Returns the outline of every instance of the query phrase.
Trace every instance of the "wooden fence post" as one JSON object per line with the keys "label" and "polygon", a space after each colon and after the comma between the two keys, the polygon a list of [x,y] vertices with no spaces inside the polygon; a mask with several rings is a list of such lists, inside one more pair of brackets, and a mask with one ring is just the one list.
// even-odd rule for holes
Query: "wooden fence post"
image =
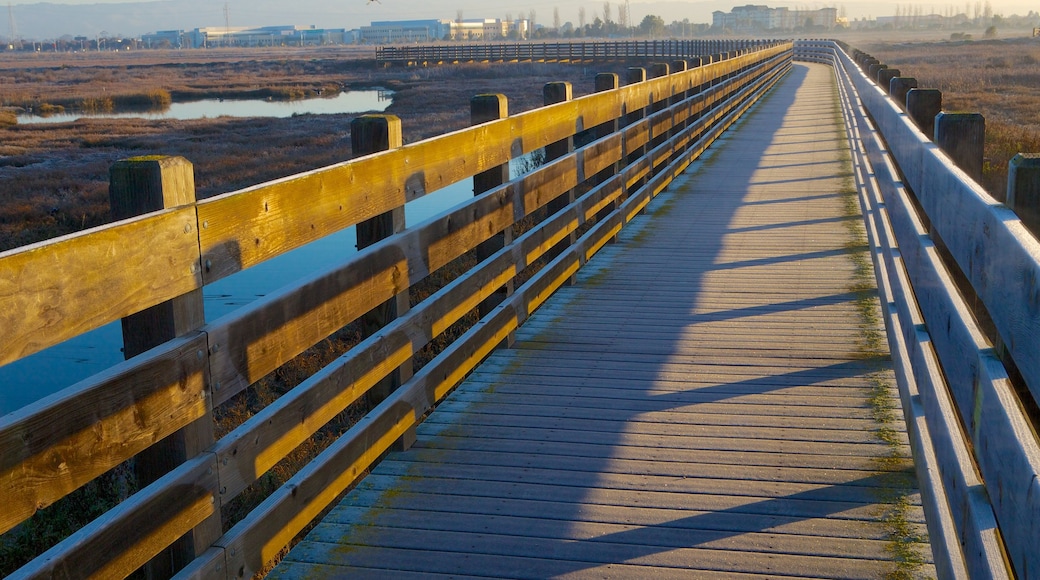
{"label": "wooden fence post", "polygon": [[[573,96],[572,86],[570,82],[549,82],[543,88],[543,102],[546,106],[572,100]],[[567,155],[575,149],[573,135],[545,146],[545,159],[546,163]],[[568,190],[546,204],[547,215],[553,215],[573,202],[575,198],[574,190]],[[547,260],[552,260],[577,240],[576,232],[572,232],[544,255]]]}
{"label": "wooden fence post", "polygon": [[900,69],[887,68],[879,70],[877,79],[879,84],[885,92],[891,94],[891,80],[901,75]]}
{"label": "wooden fence post", "polygon": [[[619,85],[619,78],[617,74],[611,73],[599,73],[595,78],[595,92],[602,92],[617,89]],[[595,139],[603,138],[618,131],[619,125],[619,119],[613,119],[595,127],[593,131]],[[618,173],[619,163],[613,163],[595,176],[593,184],[602,184]],[[622,194],[613,202],[599,211],[596,217],[597,222],[602,221],[624,201]],[[611,238],[611,242],[616,241],[616,235]]]}
{"label": "wooden fence post", "polygon": [[[670,94],[662,98],[662,95],[654,94],[650,109],[650,115],[659,112],[667,108],[670,104],[672,95]],[[660,78],[670,76],[670,67],[668,63],[653,63],[649,70],[648,78]],[[667,138],[667,133],[657,137],[651,141],[650,150],[664,142]]]}
{"label": "wooden fence post", "polygon": [[935,118],[942,109],[942,92],[935,89],[921,89],[915,88],[908,91],[906,99],[906,107],[907,113],[924,134],[930,139],[934,140],[934,134]]}
{"label": "wooden fence post", "polygon": [[887,65],[877,63],[873,64],[868,67],[868,77],[877,84],[878,82],[878,75],[881,70],[888,68]]}
{"label": "wooden fence post", "polygon": [[[397,148],[404,145],[400,119],[393,115],[364,115],[351,121],[351,143],[353,155],[357,157]],[[404,207],[401,206],[357,224],[357,246],[360,250],[405,229]],[[363,316],[361,320],[363,337],[371,336],[394,319],[407,313],[409,309],[409,289],[405,290]],[[380,401],[412,376],[412,363],[408,361],[371,389],[369,399],[373,403]]]}
{"label": "wooden fence post", "polygon": [[[673,112],[673,126],[667,135],[670,140],[683,132],[689,123],[689,115],[685,116],[681,121],[675,122],[675,115]],[[691,95],[692,91],[684,90],[673,95],[670,101],[670,105],[676,105],[688,99]],[[689,64],[687,60],[678,60],[672,63],[673,74],[683,73],[689,70]],[[671,160],[672,162],[685,152],[686,146],[675,148]]]}
{"label": "wooden fence post", "polygon": [[916,89],[918,84],[916,79],[912,77],[897,77],[890,79],[889,89],[889,93],[899,106],[899,107],[905,111],[908,109],[906,104],[907,94],[911,89]]}
{"label": "wooden fence post", "polygon": [[[645,68],[639,67],[631,67],[627,69],[626,85],[636,84],[646,81],[647,77],[647,72]],[[640,121],[645,118],[649,107],[634,110],[625,115],[622,126],[626,127]],[[646,143],[631,150],[625,160],[625,166],[629,165],[645,155],[648,148]],[[638,189],[647,180],[644,178],[633,184],[633,188]]]}
{"label": "wooden fence post", "polygon": [[[196,200],[193,165],[182,157],[156,156],[126,159],[116,162],[110,169],[109,195],[113,219],[119,220],[163,209],[194,204]],[[199,277],[199,288],[191,292],[122,319],[124,357],[128,359],[166,342],[202,327],[205,323],[200,265],[194,270]],[[214,427],[211,395],[206,391],[206,414],[191,424],[150,447],[135,458],[135,472],[139,487],[143,488],[183,463],[201,453],[214,443]],[[145,573],[150,578],[169,578],[208,548],[222,533],[220,510],[214,508],[214,513],[196,528],[179,539],[145,566]]]}
{"label": "wooden fence post", "polygon": [[983,115],[976,113],[952,113],[940,112],[935,119],[935,132],[934,141],[943,151],[947,153],[957,166],[963,170],[975,181],[981,181],[982,176],[985,130],[985,121]]}
{"label": "wooden fence post", "polygon": [[1010,160],[1008,168],[1008,184],[1005,204],[1014,211],[1033,235],[1040,238],[1040,153],[1024,154],[1020,153]]}
{"label": "wooden fence post", "polygon": [[[482,94],[474,96],[471,100],[471,125],[476,125],[508,117],[508,100],[504,94]],[[495,188],[509,181],[510,175],[508,162],[476,174],[473,178],[474,195],[478,195]],[[476,253],[478,261],[483,261],[513,241],[513,227],[508,227],[477,246]],[[506,298],[513,293],[513,279],[479,304],[478,311],[481,317],[489,313]],[[511,332],[506,344],[512,344],[514,336]]]}

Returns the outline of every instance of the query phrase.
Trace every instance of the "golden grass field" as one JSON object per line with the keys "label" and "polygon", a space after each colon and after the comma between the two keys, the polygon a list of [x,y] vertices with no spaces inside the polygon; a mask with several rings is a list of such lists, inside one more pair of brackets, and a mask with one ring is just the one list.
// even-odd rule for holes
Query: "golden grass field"
{"label": "golden grass field", "polygon": [[1007,184],[1007,163],[1016,153],[1040,153],[1040,38],[1019,37],[951,42],[865,42],[856,46],[876,57],[889,66],[900,70],[902,75],[916,78],[921,88],[936,88],[942,91],[944,110],[981,113],[986,119],[983,186],[999,200],[1003,200]]}

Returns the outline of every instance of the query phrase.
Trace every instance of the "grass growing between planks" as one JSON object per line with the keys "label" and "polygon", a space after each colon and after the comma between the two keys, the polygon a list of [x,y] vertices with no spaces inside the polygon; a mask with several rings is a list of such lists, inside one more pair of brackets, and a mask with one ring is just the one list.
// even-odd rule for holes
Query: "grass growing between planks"
{"label": "grass growing between planks", "polygon": [[[879,515],[888,535],[887,550],[894,559],[895,567],[885,575],[888,580],[907,580],[919,577],[919,572],[926,562],[922,549],[928,545],[928,539],[909,518],[914,507],[911,498],[918,493],[913,462],[905,453],[905,446],[899,427],[900,418],[887,362],[891,359],[882,328],[877,287],[858,195],[854,183],[850,156],[843,135],[838,140],[842,149],[840,160],[844,169],[840,191],[847,234],[846,253],[854,268],[853,279],[848,290],[855,295],[861,333],[858,355],[865,361],[876,361],[878,366],[869,376],[871,388],[868,400],[875,425],[875,437],[887,446],[887,455],[875,458],[875,477],[883,484],[878,489],[879,500],[883,505]],[[844,126],[836,97],[834,113],[839,127]]]}

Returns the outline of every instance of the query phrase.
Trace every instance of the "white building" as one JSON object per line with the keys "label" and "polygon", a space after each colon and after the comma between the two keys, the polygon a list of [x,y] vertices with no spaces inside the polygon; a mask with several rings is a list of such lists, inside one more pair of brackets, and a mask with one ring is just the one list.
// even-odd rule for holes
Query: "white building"
{"label": "white building", "polygon": [[444,39],[450,35],[450,27],[453,23],[449,20],[408,20],[404,21],[382,21],[372,22],[370,26],[363,26],[360,30],[360,42],[386,44],[403,42],[410,43],[434,41]]}
{"label": "white building", "polygon": [[201,48],[227,46],[308,46],[349,43],[354,41],[353,35],[344,29],[320,29],[314,26],[288,25],[255,28],[249,27],[211,27],[197,28],[191,31],[173,30],[162,31],[142,36],[142,44],[147,48]]}
{"label": "white building", "polygon": [[713,12],[713,28],[720,30],[724,29],[736,32],[747,32],[781,30],[791,30],[809,27],[820,27],[832,29],[839,25],[836,8],[824,8],[816,10],[792,10],[785,7],[773,8],[763,5],[747,5],[732,8],[729,13],[718,11]]}
{"label": "white building", "polygon": [[428,42],[439,40],[498,40],[510,38],[527,38],[529,34],[529,20],[506,21],[498,19],[466,19],[461,21],[437,20],[376,21],[360,29],[361,42],[380,44]]}

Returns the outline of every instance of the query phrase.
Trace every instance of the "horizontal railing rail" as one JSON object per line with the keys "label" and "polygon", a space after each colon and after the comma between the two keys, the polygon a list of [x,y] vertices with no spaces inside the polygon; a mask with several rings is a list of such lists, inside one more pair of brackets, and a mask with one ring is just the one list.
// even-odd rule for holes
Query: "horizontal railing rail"
{"label": "horizontal railing rail", "polygon": [[[542,148],[554,152],[544,166],[480,194],[465,205],[377,240],[336,264],[213,321],[193,320],[175,335],[108,370],[0,419],[0,492],[6,501],[0,516],[0,531],[7,531],[84,484],[177,433],[202,444],[131,497],[17,571],[13,577],[76,576],[125,577],[186,535],[195,557],[179,575],[186,577],[239,577],[255,574],[393,444],[405,445],[422,416],[643,207],[790,68],[791,43],[775,43],[686,70],[683,62],[672,73],[618,88],[616,76],[597,93],[198,202],[167,194],[170,208],[1,254],[0,361],[7,363],[116,320],[163,308],[177,314],[206,285],[349,226],[366,224],[444,186],[491,171],[515,157]],[[213,442],[212,409],[347,325],[394,299],[436,270],[517,223],[547,210],[547,217],[429,297],[397,317],[223,437]],[[420,370],[277,491],[224,534],[212,526],[221,509],[329,421],[411,360],[416,352],[539,259],[547,264]],[[194,188],[189,164],[176,158],[130,160],[156,169],[145,179],[124,176],[122,167],[113,168],[113,190],[161,185],[165,192]],[[587,133],[593,140],[577,149],[558,146]]]}
{"label": "horizontal railing rail", "polygon": [[[1040,374],[1040,316],[1036,313],[1040,298],[1034,281],[1040,273],[1040,244],[1010,209],[993,199],[918,128],[898,102],[864,72],[843,47],[834,42],[796,41],[795,58],[829,63],[835,66],[849,133],[853,165],[875,260],[893,355],[901,372],[900,390],[925,503],[937,566],[942,577],[1027,577],[1040,568],[1040,451],[1035,426],[1026,409],[1036,404]],[[981,326],[955,279],[965,279],[987,311],[1010,357],[1012,373]],[[1011,375],[1019,373],[1024,388],[1015,389]]]}
{"label": "horizontal railing rail", "polygon": [[375,49],[377,61],[388,64],[410,64],[414,65],[444,63],[469,62],[536,61],[584,61],[640,59],[684,59],[723,54],[732,51],[748,50],[768,46],[775,41],[765,40],[733,40],[664,40],[585,42],[535,42],[451,43],[420,45],[386,46]]}

